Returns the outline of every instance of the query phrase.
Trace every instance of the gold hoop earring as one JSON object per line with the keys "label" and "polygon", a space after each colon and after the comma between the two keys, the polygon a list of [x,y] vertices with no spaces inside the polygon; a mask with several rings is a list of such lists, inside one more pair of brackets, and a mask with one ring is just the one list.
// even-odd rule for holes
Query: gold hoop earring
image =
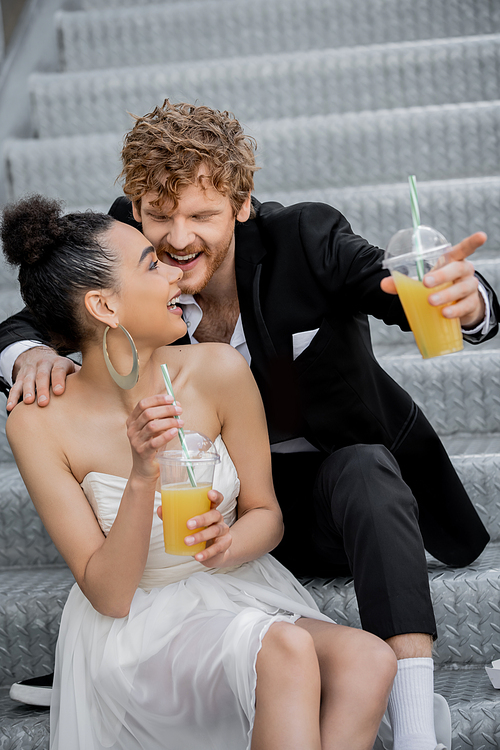
{"label": "gold hoop earring", "polygon": [[110,329],[109,325],[106,327],[103,337],[103,353],[106,366],[110,375],[117,385],[123,389],[127,390],[133,388],[139,380],[139,360],[137,350],[134,342],[130,334],[122,325],[118,324],[118,326],[125,334],[131,347],[133,360],[132,369],[127,375],[120,375],[115,369],[111,363],[107,349],[107,334]]}

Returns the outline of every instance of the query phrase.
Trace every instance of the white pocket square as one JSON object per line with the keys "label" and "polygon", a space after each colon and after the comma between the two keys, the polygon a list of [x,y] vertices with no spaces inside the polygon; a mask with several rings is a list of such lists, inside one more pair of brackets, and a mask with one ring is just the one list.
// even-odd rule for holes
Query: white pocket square
{"label": "white pocket square", "polygon": [[312,330],[300,332],[292,334],[293,350],[293,359],[295,360],[309,345],[316,334],[320,328],[317,328]]}

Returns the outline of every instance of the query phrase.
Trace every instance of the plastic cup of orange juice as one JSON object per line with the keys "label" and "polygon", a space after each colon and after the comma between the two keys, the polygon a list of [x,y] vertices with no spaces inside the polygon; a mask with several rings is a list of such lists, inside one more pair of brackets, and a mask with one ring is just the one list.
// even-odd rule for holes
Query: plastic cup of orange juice
{"label": "plastic cup of orange juice", "polygon": [[422,281],[424,274],[449,262],[448,254],[451,249],[451,245],[440,232],[427,226],[420,225],[415,228],[410,228],[399,231],[391,239],[386,250],[383,266],[391,271],[401,302],[422,357],[425,359],[463,350],[463,340],[459,318],[449,319],[442,316],[442,308],[447,305],[433,306],[428,301],[428,296],[450,286],[451,282],[431,288],[425,287]]}
{"label": "plastic cup of orange juice", "polygon": [[220,458],[211,440],[200,433],[184,431],[185,445],[183,450],[180,446],[161,452],[157,457],[160,467],[160,475],[165,552],[172,555],[194,556],[205,548],[206,542],[188,546],[184,542],[184,538],[200,531],[203,527],[192,529],[187,528],[187,521],[195,516],[208,512],[211,506],[207,493],[212,488],[215,467]]}

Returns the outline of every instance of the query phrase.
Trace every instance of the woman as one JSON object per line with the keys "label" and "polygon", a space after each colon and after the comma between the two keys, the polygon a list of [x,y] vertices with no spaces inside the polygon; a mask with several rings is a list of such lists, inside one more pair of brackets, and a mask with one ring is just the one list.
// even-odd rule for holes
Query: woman
{"label": "woman", "polygon": [[[372,746],[396,670],[393,651],[373,635],[334,624],[318,610],[311,597],[269,553],[282,538],[282,520],[272,486],[266,426],[259,393],[243,358],[226,345],[166,346],[186,333],[178,302],[180,270],[160,263],[141,233],[104,215],[87,213],[62,216],[58,204],[36,196],[5,210],[1,235],[7,260],[18,265],[23,299],[60,349],[82,352],[82,369],[68,380],[67,394],[41,409],[20,404],[8,419],[8,438],[29,493],[51,537],[77,579],[64,610],[57,650],[51,721],[51,748],[59,750],[221,748],[271,750],[369,750]],[[192,559],[169,556],[162,549],[162,524],[155,511],[159,504],[157,454],[176,436],[179,425],[208,435],[223,457],[210,494],[212,510],[189,521],[189,528],[207,527],[196,533],[186,532],[186,545],[207,540],[207,548]],[[166,393],[159,366],[167,363],[178,405]],[[119,373],[127,373],[136,346],[139,364],[121,386]],[[103,339],[112,365],[105,362]]]}

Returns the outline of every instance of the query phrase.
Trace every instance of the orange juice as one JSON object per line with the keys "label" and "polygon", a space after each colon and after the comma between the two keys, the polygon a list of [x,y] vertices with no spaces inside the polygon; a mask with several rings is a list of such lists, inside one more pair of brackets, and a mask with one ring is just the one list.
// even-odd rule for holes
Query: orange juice
{"label": "orange juice", "polygon": [[182,483],[163,486],[161,489],[165,551],[173,555],[186,555],[193,556],[205,548],[206,542],[188,546],[184,542],[184,538],[195,533],[206,527],[202,527],[192,530],[187,528],[187,521],[193,517],[208,512],[211,505],[207,492],[212,488],[210,483],[200,483],[197,487],[192,487],[190,482]]}
{"label": "orange juice", "polygon": [[405,312],[412,331],[423,358],[429,358],[463,349],[463,342],[460,323],[459,319],[447,319],[442,316],[441,311],[445,305],[437,307],[428,304],[428,296],[452,285],[448,283],[431,288],[425,287],[421,281],[409,277],[397,271],[392,271],[398,294]]}

